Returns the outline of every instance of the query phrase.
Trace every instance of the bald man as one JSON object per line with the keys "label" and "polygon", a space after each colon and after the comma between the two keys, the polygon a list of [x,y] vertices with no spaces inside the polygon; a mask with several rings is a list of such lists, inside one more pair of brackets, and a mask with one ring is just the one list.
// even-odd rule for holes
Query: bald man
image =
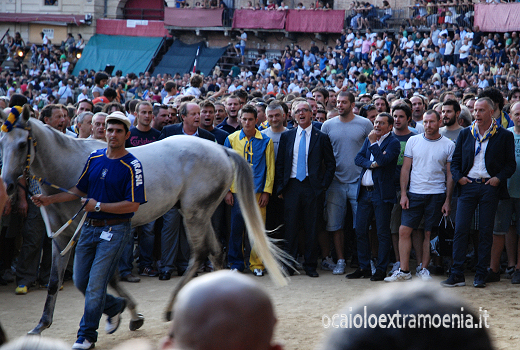
{"label": "bald man", "polygon": [[174,317],[170,333],[163,341],[161,349],[205,350],[218,349],[250,350],[283,349],[280,345],[272,342],[272,337],[277,319],[269,296],[263,287],[255,282],[251,278],[236,272],[222,270],[198,278],[188,283],[179,293],[173,308]]}

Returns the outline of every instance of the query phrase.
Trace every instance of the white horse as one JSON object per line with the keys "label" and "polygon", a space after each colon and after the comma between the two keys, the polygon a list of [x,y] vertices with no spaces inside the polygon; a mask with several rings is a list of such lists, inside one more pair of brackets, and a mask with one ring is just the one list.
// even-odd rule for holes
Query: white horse
{"label": "white horse", "polygon": [[[285,260],[282,253],[266,236],[263,222],[254,195],[254,188],[250,166],[234,151],[200,138],[187,136],[173,136],[161,141],[131,149],[131,153],[142,162],[146,193],[148,202],[140,206],[132,220],[132,226],[140,226],[160,217],[175,205],[180,207],[192,252],[188,269],[175,288],[166,309],[166,320],[172,320],[171,312],[174,300],[178,292],[195,274],[198,267],[209,256],[216,270],[223,267],[223,255],[211,224],[211,216],[235,179],[238,198],[250,238],[274,281],[280,285],[285,285],[286,281],[277,260]],[[2,176],[10,195],[14,192],[18,178],[23,175],[24,170],[29,164],[31,173],[65,189],[75,186],[89,154],[94,150],[106,147],[105,143],[96,140],[74,139],[59,132],[32,118],[31,119],[25,108],[14,128],[8,132],[2,132],[0,147],[3,159]],[[70,252],[61,256],[78,223],[74,222],[60,235],[53,238],[52,265],[47,298],[40,322],[29,334],[39,334],[51,325],[58,291],[62,283]],[[54,233],[81,208],[80,199],[72,202],[49,205],[47,210],[51,229]],[[145,319],[135,311],[135,303],[113,278],[111,285],[120,294],[128,299],[128,305],[132,315],[129,329],[134,330],[140,327]],[[57,193],[56,189],[42,185],[43,194]]]}

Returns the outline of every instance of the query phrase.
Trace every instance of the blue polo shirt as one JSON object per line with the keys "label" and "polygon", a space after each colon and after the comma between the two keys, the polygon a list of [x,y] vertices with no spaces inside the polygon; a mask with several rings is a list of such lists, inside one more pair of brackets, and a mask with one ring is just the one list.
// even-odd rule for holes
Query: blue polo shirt
{"label": "blue polo shirt", "polygon": [[[92,198],[102,203],[114,203],[123,201],[136,202],[141,204],[146,203],[146,197],[144,185],[144,179],[142,166],[139,160],[129,153],[122,157],[117,159],[109,159],[106,155],[106,148],[91,152],[76,186],[81,191],[87,194],[88,198]],[[98,219],[131,218],[135,213],[117,214],[108,213],[102,212],[88,212],[88,218]]]}

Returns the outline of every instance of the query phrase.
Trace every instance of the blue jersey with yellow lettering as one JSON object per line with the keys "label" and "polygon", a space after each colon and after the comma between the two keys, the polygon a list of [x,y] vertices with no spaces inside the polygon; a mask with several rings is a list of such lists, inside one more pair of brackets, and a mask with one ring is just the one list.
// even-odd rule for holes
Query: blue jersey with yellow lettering
{"label": "blue jersey with yellow lettering", "polygon": [[[146,197],[144,185],[144,179],[142,166],[139,160],[129,153],[122,157],[117,159],[111,159],[106,156],[106,148],[91,152],[76,186],[81,191],[87,194],[88,198],[92,198],[102,203],[114,203],[124,201],[136,202],[141,204],[146,203]],[[87,217],[95,219],[131,218],[135,213],[117,214],[107,213],[102,212],[89,212]]]}

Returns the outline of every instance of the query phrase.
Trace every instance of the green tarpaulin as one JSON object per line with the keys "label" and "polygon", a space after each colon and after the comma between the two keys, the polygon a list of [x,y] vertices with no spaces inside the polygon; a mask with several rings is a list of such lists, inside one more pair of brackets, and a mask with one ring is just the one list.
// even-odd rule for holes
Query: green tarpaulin
{"label": "green tarpaulin", "polygon": [[107,65],[114,65],[114,73],[118,70],[122,71],[124,75],[128,73],[133,73],[137,74],[147,71],[163,42],[163,38],[149,37],[116,36],[95,34],[88,42],[83,51],[82,56],[78,61],[73,72],[74,75],[78,75],[80,70],[91,69],[97,71],[104,70]]}

